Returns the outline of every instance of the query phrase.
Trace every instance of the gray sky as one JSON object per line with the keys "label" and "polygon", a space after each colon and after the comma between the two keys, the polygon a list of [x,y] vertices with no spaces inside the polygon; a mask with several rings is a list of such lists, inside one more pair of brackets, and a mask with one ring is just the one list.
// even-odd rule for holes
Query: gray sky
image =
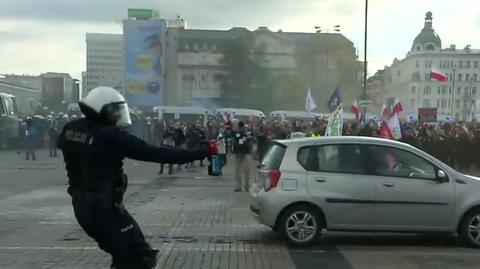
{"label": "gray sky", "polygon": [[[363,60],[363,37],[364,1],[360,0],[214,0],[82,0],[0,0],[0,73],[20,73],[37,74],[48,71],[69,72],[76,78],[80,78],[80,72],[86,68],[85,59],[85,32],[122,33],[121,20],[126,17],[127,7],[152,8],[159,9],[162,17],[173,18],[179,13],[187,20],[189,28],[228,29],[239,25],[253,30],[260,26],[266,26],[273,30],[313,32],[315,24],[327,28],[340,23],[344,35],[353,41]],[[403,58],[411,46],[413,40],[423,26],[426,11],[433,11],[434,27],[440,36],[444,47],[455,44],[460,48],[469,43],[474,48],[480,48],[480,11],[477,0],[459,0],[455,1],[439,0],[369,0],[369,43],[368,52],[370,73],[392,62],[393,58]]]}

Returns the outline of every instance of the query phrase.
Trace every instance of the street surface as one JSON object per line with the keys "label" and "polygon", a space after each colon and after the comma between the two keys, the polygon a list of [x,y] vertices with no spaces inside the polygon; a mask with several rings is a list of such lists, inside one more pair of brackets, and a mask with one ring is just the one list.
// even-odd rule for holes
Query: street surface
{"label": "street surface", "polygon": [[[232,162],[232,157],[223,177],[208,177],[205,168],[195,168],[169,176],[157,177],[158,165],[126,160],[126,172],[129,176],[129,188],[126,195],[126,207],[138,221],[150,243],[160,251],[157,268],[251,268],[288,269],[292,268],[367,269],[465,268],[480,269],[480,250],[466,248],[454,237],[447,235],[328,233],[315,247],[304,249],[290,249],[269,228],[257,224],[249,212],[248,196],[247,192],[233,193]],[[24,156],[13,151],[0,151],[0,268],[109,268],[110,257],[98,249],[95,243],[82,232],[73,215],[69,197],[66,193],[66,178],[62,158],[50,159],[47,151],[38,151],[37,162],[25,161]]]}

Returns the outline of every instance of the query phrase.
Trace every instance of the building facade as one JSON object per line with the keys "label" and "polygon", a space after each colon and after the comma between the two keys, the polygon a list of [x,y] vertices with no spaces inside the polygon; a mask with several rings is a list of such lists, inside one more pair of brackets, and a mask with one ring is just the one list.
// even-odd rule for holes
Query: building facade
{"label": "building facade", "polygon": [[[345,104],[350,104],[362,94],[361,78],[362,66],[358,61],[353,43],[344,36],[337,33],[303,33],[272,31],[264,26],[252,31],[245,28],[235,27],[228,30],[209,30],[185,29],[185,23],[179,25],[171,24],[167,28],[166,40],[164,105],[208,105],[215,102],[214,106],[239,106],[264,109],[289,110],[303,110],[308,87],[310,87],[320,112],[328,112],[327,102],[334,89],[339,88]],[[247,57],[252,59],[268,73],[271,92],[264,94],[265,105],[254,104],[253,99],[247,98],[240,104],[228,101],[234,97],[225,91],[219,78],[225,74],[224,55],[226,43],[239,39],[247,39],[251,41],[250,53]],[[87,67],[83,95],[93,88],[101,85],[122,88],[123,66],[122,35],[87,34]]]}
{"label": "building facade", "polygon": [[[215,30],[195,30],[175,29],[175,34],[171,34],[174,29],[169,29],[168,37],[177,37],[176,52],[167,54],[167,58],[173,55],[178,58],[167,60],[167,80],[177,79],[169,85],[175,89],[175,94],[166,99],[175,104],[194,103],[198,100],[226,99],[232,96],[225,96],[218,77],[226,72],[223,61],[226,42],[237,39],[252,39],[251,53],[247,56],[252,59],[267,71],[271,84],[272,92],[264,96],[268,99],[260,109],[282,109],[303,110],[307,89],[311,88],[315,99],[321,112],[328,112],[327,102],[334,89],[338,88],[341,92],[345,103],[350,103],[361,94],[361,86],[359,73],[361,68],[352,42],[340,34],[331,34],[274,32],[265,27],[261,27],[254,31],[250,31],[244,28],[234,28],[225,31]],[[243,101],[244,106],[250,106],[249,99]]]}
{"label": "building facade", "polygon": [[[458,49],[453,45],[443,49],[440,37],[434,30],[432,12],[427,12],[425,19],[424,27],[414,40],[412,46],[405,59],[395,60],[391,66],[386,68],[388,75],[385,79],[386,97],[399,97],[409,113],[417,114],[419,108],[437,108],[437,118],[441,120],[449,117],[458,121],[468,121],[472,119],[472,115],[476,110],[476,101],[480,99],[480,65],[480,49],[473,49],[468,46]],[[431,68],[441,71],[448,76],[448,81],[440,82],[431,79]]]}
{"label": "building facade", "polygon": [[117,88],[121,88],[123,83],[123,74],[124,70],[123,57],[123,35],[114,34],[86,33],[86,48],[87,46],[86,59],[85,88],[82,90],[84,95],[92,89],[99,86],[107,86]]}

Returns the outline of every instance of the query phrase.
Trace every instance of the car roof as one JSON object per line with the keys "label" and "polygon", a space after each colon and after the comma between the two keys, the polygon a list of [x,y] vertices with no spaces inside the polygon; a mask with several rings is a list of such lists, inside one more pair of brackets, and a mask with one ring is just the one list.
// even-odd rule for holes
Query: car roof
{"label": "car roof", "polygon": [[344,143],[369,144],[392,146],[411,149],[415,147],[404,143],[393,140],[372,137],[354,136],[332,136],[330,137],[314,137],[298,138],[279,140],[274,140],[278,143],[282,144],[286,146],[295,145],[308,145],[321,144]]}

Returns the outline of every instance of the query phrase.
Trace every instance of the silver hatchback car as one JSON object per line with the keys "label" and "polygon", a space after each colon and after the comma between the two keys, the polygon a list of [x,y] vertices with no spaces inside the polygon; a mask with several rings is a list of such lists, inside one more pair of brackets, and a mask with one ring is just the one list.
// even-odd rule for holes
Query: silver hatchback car
{"label": "silver hatchback car", "polygon": [[344,231],[436,232],[458,233],[470,246],[480,247],[480,178],[464,175],[426,153],[409,145],[391,140],[363,137],[324,137],[322,138],[306,138],[276,141],[264,158],[257,174],[256,182],[250,190],[251,201],[250,210],[260,223],[270,226],[277,231],[291,244],[297,246],[307,246],[313,244],[320,236],[322,229]]}

